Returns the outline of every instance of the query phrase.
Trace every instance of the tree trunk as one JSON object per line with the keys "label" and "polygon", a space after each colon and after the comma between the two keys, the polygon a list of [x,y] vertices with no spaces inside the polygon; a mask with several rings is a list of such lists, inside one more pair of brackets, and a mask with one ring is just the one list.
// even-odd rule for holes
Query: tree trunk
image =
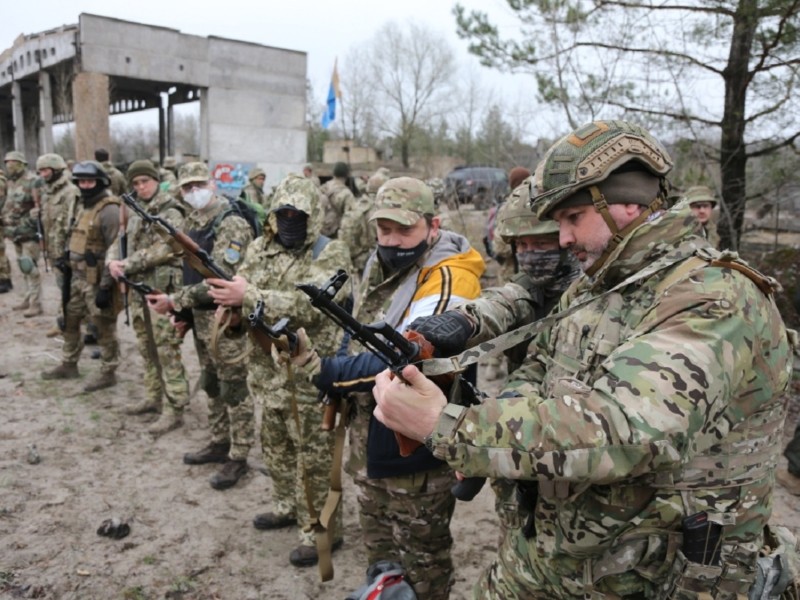
{"label": "tree trunk", "polygon": [[721,124],[721,184],[723,201],[727,211],[723,208],[719,226],[722,248],[738,249],[743,223],[746,198],[746,167],[747,159],[745,143],[746,94],[750,79],[749,64],[754,36],[758,22],[758,9],[757,0],[740,0],[734,18],[730,50],[728,62],[723,74],[725,85],[724,111]]}

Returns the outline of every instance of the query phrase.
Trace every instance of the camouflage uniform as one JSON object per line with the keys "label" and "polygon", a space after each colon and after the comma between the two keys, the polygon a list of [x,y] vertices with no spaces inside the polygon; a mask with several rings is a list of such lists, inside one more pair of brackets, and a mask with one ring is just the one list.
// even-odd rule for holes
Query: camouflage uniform
{"label": "camouflage uniform", "polygon": [[[164,410],[180,416],[189,401],[188,381],[182,361],[181,350],[183,339],[166,317],[152,312],[140,293],[128,289],[132,325],[136,334],[138,348],[145,365],[144,383],[147,403],[160,407],[163,395],[168,400]],[[146,223],[138,216],[129,211],[127,226],[127,256],[124,269],[126,278],[146,284],[155,289],[169,293],[182,286],[181,260],[159,232],[157,226]],[[150,200],[139,199],[147,213],[162,218],[178,230],[183,230],[184,210],[173,198],[160,191]],[[107,253],[106,262],[123,259],[120,254],[121,242],[119,236]],[[149,341],[150,334],[153,338],[161,371],[160,376],[156,365],[152,363]],[[144,314],[145,310],[149,311],[152,330],[148,335]],[[131,165],[132,169],[142,161],[137,161]]]}
{"label": "camouflage uniform", "polygon": [[[101,352],[101,375],[113,375],[119,363],[119,349],[116,333],[116,320],[119,308],[118,301],[103,309],[96,307],[96,299],[100,289],[115,290],[114,282],[105,266],[104,257],[117,235],[119,227],[119,201],[107,188],[98,186],[93,196],[85,196],[77,203],[75,215],[68,215],[69,228],[68,255],[72,271],[69,302],[66,307],[62,363],[66,365],[76,365],[83,348],[83,340],[80,330],[81,321],[90,318],[97,328],[97,337]],[[81,164],[97,164],[91,162]]]}
{"label": "camouflage uniform", "polygon": [[[747,595],[771,506],[773,479],[785,406],[779,397],[790,377],[791,345],[770,291],[770,281],[729,255],[718,255],[695,233],[696,221],[685,204],[663,210],[664,176],[672,164],[666,152],[642,129],[624,122],[595,122],[556,142],[537,169],[535,198],[540,218],[584,190],[602,199],[602,178],[627,161],[637,161],[660,181],[656,199],[610,243],[606,253],[563,295],[557,310],[574,309],[533,341],[528,360],[499,397],[470,408],[447,406],[431,438],[436,454],[467,475],[497,476],[538,482],[534,537],[511,535],[476,587],[475,598],[698,598],[698,590],[723,600]],[[702,511],[722,527],[721,566],[689,564],[681,550],[681,519]],[[507,306],[490,316],[505,328],[514,315]]]}
{"label": "camouflage uniform", "polygon": [[355,200],[353,207],[342,216],[339,237],[347,242],[350,246],[350,251],[353,263],[354,273],[359,274],[363,272],[368,258],[374,247],[376,238],[375,225],[370,219],[371,213],[374,208],[376,194],[381,185],[389,179],[380,170],[372,175],[367,182],[366,192]]}
{"label": "camouflage uniform", "polygon": [[[4,293],[10,290],[11,284],[11,269],[10,262],[6,255],[5,242],[5,235],[0,235],[0,289],[0,293]],[[0,169],[0,227],[4,227],[4,209],[7,191],[7,180],[5,175]]]}
{"label": "camouflage uniform", "polygon": [[26,288],[23,300],[18,308],[36,309],[41,307],[41,277],[38,267],[40,249],[37,239],[37,229],[35,219],[31,218],[30,212],[35,206],[32,190],[36,176],[26,169],[27,163],[20,152],[8,152],[5,158],[6,162],[15,161],[22,163],[23,167],[20,172],[7,174],[7,183],[6,196],[3,212],[4,233],[14,244],[17,258]]}
{"label": "camouflage uniform", "polygon": [[[371,415],[376,404],[371,392],[361,391],[385,366],[366,352],[350,357],[347,362],[333,358],[340,364],[335,386],[340,392],[352,391],[356,412],[349,429],[349,454],[346,470],[353,476],[358,488],[359,517],[369,562],[391,560],[403,563],[419,599],[447,599],[452,584],[453,566],[450,554],[452,542],[449,526],[455,504],[450,489],[455,482],[454,473],[422,447],[409,457],[401,458],[393,435]],[[479,278],[485,267],[482,259],[465,238],[452,232],[440,230],[438,236],[422,256],[410,266],[392,274],[374,251],[368,260],[356,301],[356,316],[363,324],[383,320],[401,332],[417,317],[445,310],[449,305],[475,298],[480,290]],[[420,181],[409,178],[397,178],[380,187],[372,220],[383,218],[414,218],[402,224],[411,225],[424,214],[434,214],[433,196],[429,188]],[[327,359],[322,370],[323,376],[332,363]]]}
{"label": "camouflage uniform", "polygon": [[[244,363],[229,364],[216,360],[211,353],[212,329],[216,305],[208,293],[208,286],[199,274],[185,264],[183,274],[183,286],[171,296],[177,311],[190,307],[194,320],[194,341],[201,368],[201,386],[208,396],[209,423],[213,444],[230,446],[229,455],[230,461],[245,461],[253,442],[254,430],[254,415],[253,404],[248,398],[246,381],[247,371]],[[225,217],[214,227],[217,217],[229,208],[228,200],[216,196],[205,210],[190,212],[184,223],[184,231],[208,251],[214,261],[231,275],[235,274],[241,264],[246,250],[253,238],[253,232],[246,220],[234,214]],[[220,336],[218,346],[219,356],[232,357],[241,354],[245,348],[244,339]],[[181,181],[185,180],[184,173],[194,173],[208,180],[208,169],[203,163],[189,163],[181,167]]]}
{"label": "camouflage uniform", "polygon": [[[712,190],[706,186],[693,186],[688,189],[684,197],[691,207],[692,203],[701,202],[706,202],[710,203],[713,209],[717,204],[717,199]],[[710,217],[707,223],[701,224],[702,230],[702,235],[709,243],[713,248],[719,248],[721,240],[717,230],[716,224]]]}
{"label": "camouflage uniform", "polygon": [[[323,353],[334,353],[342,335],[338,327],[320,312],[311,307],[306,296],[294,287],[297,282],[306,282],[322,285],[337,269],[350,267],[349,251],[343,242],[320,237],[322,217],[318,189],[309,180],[298,175],[289,175],[276,189],[266,232],[251,245],[238,273],[248,281],[242,309],[244,315],[254,311],[257,301],[263,301],[265,322],[271,325],[283,317],[289,317],[291,329],[304,328],[317,349]],[[306,485],[318,515],[324,505],[329,485],[335,432],[321,431],[323,410],[317,399],[317,390],[309,382],[290,377],[286,367],[278,365],[257,346],[250,356],[248,367],[248,385],[252,394],[263,410],[261,435],[263,456],[273,482],[272,491],[273,512],[280,517],[293,517],[297,520],[301,545],[314,547],[314,533],[304,529],[312,524],[306,498]],[[306,240],[298,250],[287,249],[278,240],[275,210],[287,205],[308,215]],[[341,539],[341,510],[337,510],[333,524],[335,538]],[[300,429],[293,415],[293,405],[297,407]]]}
{"label": "camouflage uniform", "polygon": [[70,179],[70,175],[65,169],[54,181],[46,182],[40,201],[42,221],[46,238],[48,254],[52,259],[63,255],[66,250],[67,233],[69,226],[68,219],[70,214],[74,214],[76,204],[80,197],[80,191]]}
{"label": "camouflage uniform", "polygon": [[242,189],[241,196],[243,199],[251,203],[262,206],[267,209],[269,208],[269,201],[264,192],[262,182],[262,187],[256,185],[254,181],[257,177],[265,175],[264,169],[254,168],[248,173],[248,184]]}
{"label": "camouflage uniform", "polygon": [[[322,203],[323,210],[322,235],[332,238],[336,238],[340,227],[343,215],[352,211],[355,204],[355,198],[351,190],[347,187],[345,179],[338,177],[334,177],[323,185],[321,188],[323,194]],[[352,240],[346,240],[349,244]]]}
{"label": "camouflage uniform", "polygon": [[123,173],[118,169],[109,161],[103,161],[101,164],[104,170],[111,180],[111,190],[114,195],[120,196],[128,191],[127,181]]}

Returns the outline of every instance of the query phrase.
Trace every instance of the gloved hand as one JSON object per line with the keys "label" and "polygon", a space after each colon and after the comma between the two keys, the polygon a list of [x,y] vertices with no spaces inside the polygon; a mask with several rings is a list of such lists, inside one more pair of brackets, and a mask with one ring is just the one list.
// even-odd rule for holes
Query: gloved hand
{"label": "gloved hand", "polygon": [[296,332],[297,338],[297,346],[292,356],[284,350],[280,350],[277,344],[272,345],[271,352],[274,359],[279,365],[292,364],[296,377],[309,381],[319,370],[321,360],[318,354],[312,345],[304,328],[300,327]]}
{"label": "gloved hand", "polygon": [[467,342],[474,333],[474,326],[468,317],[460,312],[451,310],[440,314],[417,318],[409,325],[407,329],[418,332],[433,345],[436,350],[436,355],[442,357],[448,357],[459,353],[466,349]]}
{"label": "gloved hand", "polygon": [[106,309],[111,307],[112,303],[112,288],[107,288],[101,287],[96,294],[95,299],[95,304],[97,308],[102,309]]}
{"label": "gloved hand", "polygon": [[68,254],[66,253],[57,258],[54,262],[54,267],[63,273],[65,273],[70,267]]}

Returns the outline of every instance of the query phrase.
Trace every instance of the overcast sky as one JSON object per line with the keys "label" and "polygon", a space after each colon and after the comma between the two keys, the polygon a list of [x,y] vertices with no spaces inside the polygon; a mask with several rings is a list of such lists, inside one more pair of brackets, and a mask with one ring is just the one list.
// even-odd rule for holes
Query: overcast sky
{"label": "overcast sky", "polygon": [[[66,24],[76,24],[82,12],[177,29],[185,33],[204,36],[212,35],[306,52],[308,57],[308,76],[318,99],[322,104],[336,56],[342,62],[351,48],[368,40],[387,22],[393,20],[401,24],[414,20],[441,34],[450,44],[463,68],[473,65],[487,88],[507,87],[510,93],[503,96],[533,95],[534,81],[528,76],[502,76],[478,66],[477,60],[469,55],[464,41],[459,40],[455,32],[455,21],[451,13],[455,0],[399,0],[390,2],[354,0],[315,1],[309,0],[268,0],[261,3],[241,0],[174,2],[162,0],[137,0],[130,2],[110,2],[106,0],[84,0],[77,2],[58,0],[28,0],[24,2],[5,2],[0,23],[0,51],[9,48],[18,35],[37,33]],[[502,15],[504,3],[499,0],[462,0],[466,7],[482,7],[495,15]]]}

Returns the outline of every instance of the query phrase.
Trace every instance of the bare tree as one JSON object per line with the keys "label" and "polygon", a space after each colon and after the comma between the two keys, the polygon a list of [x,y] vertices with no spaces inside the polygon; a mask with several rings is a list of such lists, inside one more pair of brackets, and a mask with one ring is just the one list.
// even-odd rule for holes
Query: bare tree
{"label": "bare tree", "polygon": [[353,48],[349,51],[343,66],[339,72],[342,95],[340,107],[341,117],[341,125],[344,137],[357,143],[367,145],[375,142],[374,121],[375,91],[368,81],[368,58],[366,47],[362,46]]}
{"label": "bare tree", "polygon": [[800,73],[800,0],[686,0],[678,3],[659,0],[534,0],[530,1],[506,0],[519,24],[519,30],[508,35],[493,24],[485,12],[468,12],[459,5],[454,9],[460,37],[470,40],[470,51],[479,56],[484,65],[531,72],[537,80],[540,100],[560,107],[572,128],[597,116],[635,118],[650,126],[701,139],[710,127],[719,130],[719,149],[703,147],[704,157],[719,163],[724,212],[729,217],[721,223],[722,244],[736,248],[742,228],[746,194],[746,165],[749,158],[766,155],[785,147],[797,148],[800,135],[798,80]]}
{"label": "bare tree", "polygon": [[380,29],[372,40],[367,44],[364,54],[366,59],[363,84],[372,87],[376,95],[374,104],[377,122],[384,132],[393,136],[399,146],[403,165],[408,167],[411,144],[416,131],[446,110],[455,68],[453,51],[440,35],[423,26],[409,22],[404,30],[391,21]]}

